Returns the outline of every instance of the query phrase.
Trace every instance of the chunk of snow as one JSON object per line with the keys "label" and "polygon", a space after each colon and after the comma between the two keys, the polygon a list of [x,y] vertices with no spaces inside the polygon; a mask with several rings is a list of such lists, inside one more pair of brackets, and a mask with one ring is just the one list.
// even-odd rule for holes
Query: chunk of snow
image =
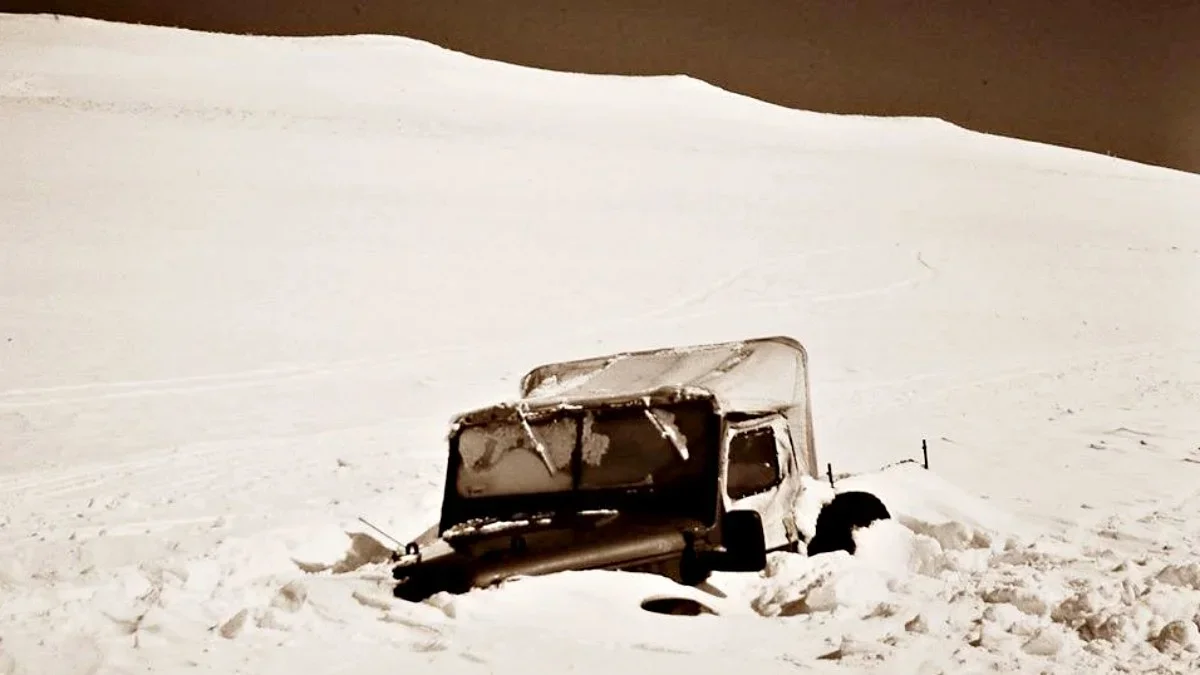
{"label": "chunk of snow", "polygon": [[1200,563],[1193,562],[1181,565],[1169,565],[1159,572],[1155,579],[1165,584],[1195,590],[1200,590]]}

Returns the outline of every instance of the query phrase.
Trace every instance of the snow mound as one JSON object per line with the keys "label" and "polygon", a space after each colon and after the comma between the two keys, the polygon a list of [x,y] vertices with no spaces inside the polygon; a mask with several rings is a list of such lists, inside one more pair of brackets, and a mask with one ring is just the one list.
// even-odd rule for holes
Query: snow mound
{"label": "snow mound", "polygon": [[839,551],[809,557],[789,556],[774,559],[764,576],[769,581],[753,603],[756,611],[766,616],[788,616],[793,614],[870,607],[886,602],[915,575],[937,580],[946,572],[961,573],[985,569],[989,559],[1006,541],[1015,542],[1017,520],[956,489],[935,474],[907,463],[868,474],[843,479],[834,486],[808,479],[797,517],[803,531],[811,532],[821,506],[829,502],[837,492],[864,490],[880,496],[892,517],[854,531],[855,555]]}
{"label": "snow mound", "polygon": [[765,616],[789,616],[802,613],[831,612],[842,609],[861,610],[882,604],[892,599],[898,586],[914,574],[934,574],[946,564],[940,547],[935,540],[914,533],[895,521],[885,519],[858,531],[854,538],[859,548],[853,556],[841,550],[808,558],[797,556],[772,557],[764,576],[767,582],[763,591],[752,603],[754,610]]}
{"label": "snow mound", "polygon": [[907,462],[876,471],[859,474],[837,481],[838,491],[862,490],[874,494],[884,502],[893,516],[915,531],[931,536],[948,549],[1004,547],[1006,537],[1027,537],[1038,532],[1037,528],[943,478],[935,471],[926,469],[915,463]]}
{"label": "snow mound", "polygon": [[[871,661],[907,640],[958,641],[982,661],[1016,669],[1039,668],[1048,661],[1063,667],[1078,663],[1138,662],[1154,668],[1169,662],[1200,664],[1200,588],[1199,565],[1185,558],[1165,564],[1124,557],[1116,550],[1097,546],[1095,536],[1048,533],[959,490],[933,473],[909,464],[838,481],[839,490],[870,490],[889,498],[894,517],[855,531],[856,555],[838,551],[814,556],[774,555],[749,596],[752,609],[763,617],[783,619],[804,617],[830,629],[851,630],[824,659]],[[1109,530],[1122,528],[1110,521]]]}

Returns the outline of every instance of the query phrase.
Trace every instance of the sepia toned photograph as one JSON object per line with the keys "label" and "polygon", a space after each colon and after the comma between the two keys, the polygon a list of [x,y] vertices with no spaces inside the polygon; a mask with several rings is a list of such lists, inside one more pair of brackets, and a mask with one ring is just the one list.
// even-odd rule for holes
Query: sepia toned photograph
{"label": "sepia toned photograph", "polygon": [[1200,1],[761,0],[749,3],[341,0],[0,0],[0,675],[534,673],[827,673],[896,675],[1200,673]]}

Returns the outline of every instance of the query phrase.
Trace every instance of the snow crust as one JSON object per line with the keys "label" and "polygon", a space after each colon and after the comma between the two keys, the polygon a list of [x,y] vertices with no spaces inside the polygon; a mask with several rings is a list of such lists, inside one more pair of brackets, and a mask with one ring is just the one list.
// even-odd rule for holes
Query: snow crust
{"label": "snow crust", "polygon": [[[1200,669],[1200,312],[1200,177],[1079,152],[974,133],[935,120],[844,117],[783,110],[683,77],[625,78],[552,73],[484,61],[409,40],[372,36],[308,39],[227,36],[46,16],[0,17],[0,674],[155,673],[637,672],[1058,673],[1193,673]],[[814,479],[799,513],[806,532],[834,488],[878,493],[896,518],[857,532],[859,554],[774,555],[764,574],[716,574],[706,591],[647,575],[584,571],[515,581],[497,589],[409,604],[390,597],[387,540],[359,517],[403,540],[428,535],[442,497],[445,423],[454,413],[515,396],[520,375],[535,364],[625,350],[783,334],[798,337],[809,350],[818,459],[832,465],[836,486]],[[656,595],[695,597],[717,613],[688,618],[647,613],[638,604]],[[921,438],[928,440],[931,468],[896,461],[919,456]]]}

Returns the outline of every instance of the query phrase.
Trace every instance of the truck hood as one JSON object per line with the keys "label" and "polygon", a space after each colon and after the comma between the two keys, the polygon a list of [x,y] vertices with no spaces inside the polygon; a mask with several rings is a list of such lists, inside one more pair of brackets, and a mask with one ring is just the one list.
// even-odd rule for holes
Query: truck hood
{"label": "truck hood", "polygon": [[448,541],[450,551],[433,557],[411,556],[394,567],[393,576],[400,582],[396,589],[396,596],[416,601],[439,592],[461,593],[494,585],[510,577],[543,575],[567,570],[612,569],[645,565],[678,557],[688,546],[688,533],[700,525],[696,522],[679,520],[655,521],[613,515],[576,519],[566,523],[531,523],[494,532],[456,536]]}

